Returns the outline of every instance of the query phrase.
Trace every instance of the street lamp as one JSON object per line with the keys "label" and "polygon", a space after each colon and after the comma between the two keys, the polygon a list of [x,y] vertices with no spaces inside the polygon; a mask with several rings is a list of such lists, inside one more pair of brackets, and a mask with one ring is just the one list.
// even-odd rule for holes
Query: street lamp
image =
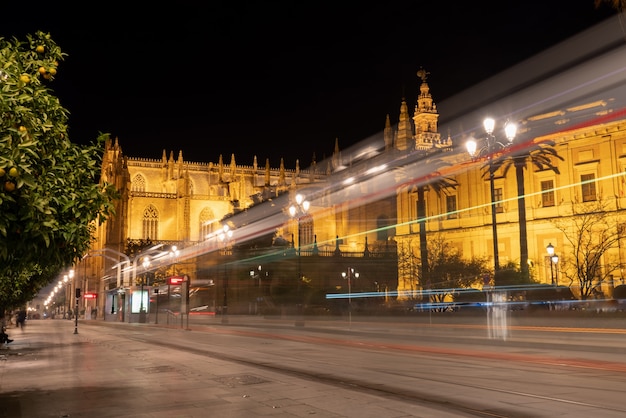
{"label": "street lamp", "polygon": [[310,202],[306,200],[304,195],[298,193],[295,197],[295,204],[292,204],[289,208],[289,215],[297,220],[298,238],[297,250],[298,264],[298,273],[297,292],[298,296],[297,313],[296,326],[304,326],[303,311],[301,289],[302,274],[301,267],[301,220],[302,216],[306,215],[310,206]]}
{"label": "street lamp", "polygon": [[254,307],[254,313],[257,314],[258,312],[258,304],[261,299],[261,295],[262,273],[262,265],[257,265],[258,274],[254,269],[250,270],[250,277],[254,282],[254,287],[256,291]]}
{"label": "street lamp", "polygon": [[[221,323],[226,324],[228,323],[227,310],[228,312],[228,280],[227,263],[225,259],[224,264],[224,276],[223,297],[223,301]],[[233,235],[233,231],[228,225],[224,225],[218,235],[219,240],[224,243],[223,251],[223,255],[226,256],[227,254],[227,249],[229,241],[231,240]]]}
{"label": "street lamp", "polygon": [[66,290],[67,308],[66,313],[67,319],[71,319],[69,313],[71,309],[71,285],[69,281],[69,277],[67,274],[63,276],[63,280],[58,282],[60,286],[63,283],[67,284],[66,285]]}
{"label": "street lamp", "polygon": [[[173,272],[172,276],[177,276],[176,266],[180,252],[175,244],[171,249],[169,253],[169,257],[174,261],[172,263],[173,267]],[[171,311],[171,280],[168,280],[167,297],[167,309]],[[156,300],[157,304],[156,309],[156,314],[155,323],[159,324],[158,323],[158,304],[159,292],[157,287]],[[167,317],[167,321],[169,324],[169,314]]]}
{"label": "street lamp", "polygon": [[70,321],[72,319],[70,314],[69,313],[71,310],[71,303],[72,299],[71,292],[71,288],[74,276],[75,273],[73,269],[70,269],[67,275],[64,275],[64,279],[63,280],[67,285],[66,289],[68,289],[67,292],[68,305],[67,316]]}
{"label": "street lamp", "polygon": [[173,261],[172,266],[173,264],[173,275],[175,276],[177,275],[176,266],[180,252],[177,247],[176,245],[173,245],[170,250],[169,255],[170,257]]}
{"label": "street lamp", "polygon": [[558,273],[556,270],[556,266],[559,260],[559,256],[555,254],[555,248],[550,242],[546,248],[546,249],[550,257],[550,262],[551,284],[554,286],[558,286]]}
{"label": "street lamp", "polygon": [[351,284],[352,278],[358,279],[360,275],[358,272],[356,272],[354,268],[349,268],[348,267],[347,272],[341,272],[342,278],[347,279],[348,285],[348,304],[349,322],[351,328],[351,315],[352,311],[351,304]]}
{"label": "street lamp", "polygon": [[[479,156],[485,156],[488,160],[488,167],[490,186],[491,212],[493,241],[494,265],[494,275],[500,268],[498,250],[497,225],[497,202],[495,198],[494,173],[495,169],[493,163],[493,154],[498,151],[502,150],[509,146],[514,140],[517,131],[517,127],[514,123],[507,122],[504,127],[505,135],[509,143],[500,142],[493,133],[495,126],[495,120],[491,118],[487,118],[482,122],[487,135],[485,140],[486,144],[478,153]],[[477,155],[477,142],[473,139],[467,140],[466,147],[468,152],[472,158]]]}
{"label": "street lamp", "polygon": [[142,265],[144,269],[144,276],[141,281],[140,302],[139,323],[146,323],[146,311],[144,305],[144,284],[146,280],[147,276],[147,269],[151,264],[150,259],[147,255],[143,257]]}

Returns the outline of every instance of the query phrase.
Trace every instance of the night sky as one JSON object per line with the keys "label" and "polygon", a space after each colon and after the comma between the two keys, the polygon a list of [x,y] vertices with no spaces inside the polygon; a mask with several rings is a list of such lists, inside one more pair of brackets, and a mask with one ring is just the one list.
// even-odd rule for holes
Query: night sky
{"label": "night sky", "polygon": [[422,67],[430,73],[428,82],[436,104],[617,13],[607,5],[596,8],[593,0],[533,0],[500,2],[392,1],[383,2],[248,2],[244,1],[168,2],[166,8],[149,1],[144,8],[128,1],[123,7],[107,2],[77,2],[13,3],[2,6],[1,37],[21,37],[39,30],[49,33],[67,55],[51,88],[70,113],[70,140],[81,144],[93,141],[101,131],[118,138],[125,154],[136,157],[160,158],[163,150],[181,152],[186,160],[216,162],[221,153],[228,163],[233,152],[238,164],[251,165],[255,154],[262,165],[267,157],[275,167],[283,157],[287,168],[310,165],[314,152],[318,161],[331,155],[337,137],[341,149],[381,133],[387,113],[396,123],[402,97],[406,97],[411,114],[420,85],[416,72]]}

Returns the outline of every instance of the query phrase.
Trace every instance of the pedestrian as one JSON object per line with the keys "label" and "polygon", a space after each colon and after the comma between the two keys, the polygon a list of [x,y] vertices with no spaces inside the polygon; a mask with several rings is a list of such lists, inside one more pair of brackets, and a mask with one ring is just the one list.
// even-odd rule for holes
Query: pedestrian
{"label": "pedestrian", "polygon": [[21,309],[18,311],[17,318],[17,326],[19,326],[22,330],[23,332],[25,324],[27,315],[27,314],[25,309]]}
{"label": "pedestrian", "polygon": [[8,334],[5,331],[6,328],[3,325],[0,332],[0,343],[3,344],[7,344],[13,342],[14,340],[9,338]]}

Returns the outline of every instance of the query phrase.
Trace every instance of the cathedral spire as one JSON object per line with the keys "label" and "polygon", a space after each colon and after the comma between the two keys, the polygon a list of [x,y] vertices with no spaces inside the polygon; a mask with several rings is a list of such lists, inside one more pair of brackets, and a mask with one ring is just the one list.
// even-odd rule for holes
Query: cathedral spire
{"label": "cathedral spire", "polygon": [[335,140],[335,144],[333,153],[331,159],[331,171],[335,171],[341,167],[343,163],[341,157],[341,153],[339,147],[339,142],[337,137]]}
{"label": "cathedral spire", "polygon": [[384,134],[383,133],[384,138],[385,150],[390,150],[393,146],[393,131],[391,127],[390,117],[389,114],[387,114],[385,123]]}
{"label": "cathedral spire", "polygon": [[279,185],[283,186],[286,184],[285,177],[285,173],[284,160],[281,156],[279,171]]}
{"label": "cathedral spire", "polygon": [[403,96],[401,103],[399,119],[397,131],[396,136],[395,145],[398,150],[408,150],[411,146],[411,140],[413,136],[413,132],[410,118],[408,110],[408,106],[405,98]]}
{"label": "cathedral spire", "polygon": [[218,168],[219,182],[223,182],[224,181],[223,176],[224,166],[223,161],[223,157],[221,153],[219,156],[218,164]]}

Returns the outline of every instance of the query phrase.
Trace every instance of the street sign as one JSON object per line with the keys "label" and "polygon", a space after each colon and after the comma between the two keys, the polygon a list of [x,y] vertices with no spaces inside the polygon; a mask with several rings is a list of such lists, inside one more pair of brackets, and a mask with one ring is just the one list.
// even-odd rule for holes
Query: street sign
{"label": "street sign", "polygon": [[84,296],[84,299],[96,299],[97,297],[97,293],[95,293],[85,292]]}

